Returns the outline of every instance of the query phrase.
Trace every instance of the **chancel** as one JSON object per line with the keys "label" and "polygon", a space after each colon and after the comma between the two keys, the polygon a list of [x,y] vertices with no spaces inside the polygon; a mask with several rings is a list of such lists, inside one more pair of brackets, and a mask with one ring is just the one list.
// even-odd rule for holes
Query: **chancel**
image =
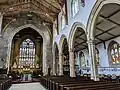
{"label": "chancel", "polygon": [[120,0],[0,0],[0,90],[119,90],[120,88],[120,29]]}

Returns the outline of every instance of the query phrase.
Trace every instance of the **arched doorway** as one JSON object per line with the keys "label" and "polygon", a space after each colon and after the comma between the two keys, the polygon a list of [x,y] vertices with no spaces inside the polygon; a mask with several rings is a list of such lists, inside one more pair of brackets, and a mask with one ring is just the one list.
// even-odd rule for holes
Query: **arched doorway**
{"label": "arched doorway", "polygon": [[[108,47],[107,41],[109,41],[113,39],[118,38],[120,34],[119,30],[120,28],[119,22],[120,22],[119,16],[120,14],[119,9],[120,11],[120,7],[119,3],[120,4],[119,0],[100,0],[102,1],[97,1],[91,13],[90,18],[91,18],[88,22],[88,26],[87,26],[89,45],[90,49],[89,50],[91,49],[91,60],[93,63],[92,68],[93,66],[93,71],[92,69],[95,78],[93,79],[96,80],[97,80],[98,72],[97,64],[95,60],[96,59],[95,52],[95,45],[97,46],[99,44],[104,47],[102,50],[103,51],[108,52],[106,48]],[[108,59],[104,60],[104,62],[101,58],[101,62],[108,63],[108,64],[105,64],[111,67],[111,65],[109,65],[109,60],[109,56],[108,55],[109,54],[105,53],[106,56],[108,56]],[[102,65],[104,64],[99,65],[104,67],[106,67]],[[99,47],[100,49],[103,47]],[[100,51],[99,53],[101,53]],[[110,9],[112,10],[109,10]]]}
{"label": "arched doorway", "polygon": [[10,67],[10,72],[13,72],[20,75],[23,74],[33,74],[31,75],[35,76],[42,73],[42,61],[43,49],[42,51],[43,45],[43,40],[41,36],[39,35],[40,34],[33,29],[31,28],[26,28],[22,30],[21,29],[18,33],[17,32],[13,38],[12,43],[12,50],[11,54]]}

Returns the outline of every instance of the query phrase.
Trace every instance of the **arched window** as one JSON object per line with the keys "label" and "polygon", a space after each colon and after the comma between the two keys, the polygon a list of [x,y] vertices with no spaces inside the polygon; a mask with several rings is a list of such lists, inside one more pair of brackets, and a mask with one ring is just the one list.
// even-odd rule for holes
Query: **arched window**
{"label": "arched window", "polygon": [[19,63],[18,68],[34,68],[35,64],[34,65],[35,61],[35,45],[30,39],[26,39],[21,43],[19,51]]}
{"label": "arched window", "polygon": [[81,52],[79,57],[80,59],[80,67],[85,67],[86,66],[85,61],[84,53],[82,52]]}
{"label": "arched window", "polygon": [[100,64],[100,61],[99,52],[97,48],[95,48],[96,61],[97,66],[101,65]]}
{"label": "arched window", "polygon": [[71,5],[71,11],[73,17],[79,10],[79,0],[72,0]]}
{"label": "arched window", "polygon": [[120,64],[120,47],[118,43],[116,42],[112,42],[109,48],[110,48],[110,55],[112,63],[113,64]]}
{"label": "arched window", "polygon": [[65,18],[64,14],[62,14],[61,19],[61,28],[62,30],[65,26],[66,22],[65,23]]}

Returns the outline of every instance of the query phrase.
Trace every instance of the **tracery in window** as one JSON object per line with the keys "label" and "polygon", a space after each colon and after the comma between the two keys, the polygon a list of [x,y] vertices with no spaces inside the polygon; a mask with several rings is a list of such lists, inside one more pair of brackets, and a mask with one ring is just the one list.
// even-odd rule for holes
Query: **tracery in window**
{"label": "tracery in window", "polygon": [[112,64],[120,64],[120,45],[116,42],[114,42],[110,47],[110,53]]}
{"label": "tracery in window", "polygon": [[100,64],[100,61],[99,52],[97,48],[95,48],[96,61],[97,66],[101,65]]}
{"label": "tracery in window", "polygon": [[21,43],[19,51],[19,61],[18,68],[29,68],[27,67],[31,68],[34,68],[35,64],[35,44],[31,41],[33,40],[27,39],[26,39]]}
{"label": "tracery in window", "polygon": [[80,56],[80,67],[85,67],[86,66],[85,61],[85,57],[83,52],[81,52],[79,58]]}
{"label": "tracery in window", "polygon": [[73,17],[79,10],[79,0],[72,0],[71,5],[71,11]]}

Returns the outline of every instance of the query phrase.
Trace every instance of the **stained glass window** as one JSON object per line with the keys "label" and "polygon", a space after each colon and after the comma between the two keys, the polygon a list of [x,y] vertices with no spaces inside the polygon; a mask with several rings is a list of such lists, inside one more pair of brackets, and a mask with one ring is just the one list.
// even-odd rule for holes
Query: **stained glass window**
{"label": "stained glass window", "polygon": [[35,44],[31,41],[33,40],[27,39],[26,39],[21,43],[19,51],[19,66],[17,67],[22,68],[26,67],[33,68],[34,68],[35,56]]}
{"label": "stained glass window", "polygon": [[85,61],[84,53],[82,52],[81,52],[79,57],[80,59],[80,67],[85,67],[86,66]]}
{"label": "stained glass window", "polygon": [[120,64],[120,45],[116,42],[114,42],[110,47],[110,52],[112,63],[113,64]]}
{"label": "stained glass window", "polygon": [[101,65],[100,64],[100,61],[99,52],[97,48],[95,48],[96,61],[97,66]]}
{"label": "stained glass window", "polygon": [[79,0],[72,0],[71,5],[71,11],[73,17],[79,10]]}

